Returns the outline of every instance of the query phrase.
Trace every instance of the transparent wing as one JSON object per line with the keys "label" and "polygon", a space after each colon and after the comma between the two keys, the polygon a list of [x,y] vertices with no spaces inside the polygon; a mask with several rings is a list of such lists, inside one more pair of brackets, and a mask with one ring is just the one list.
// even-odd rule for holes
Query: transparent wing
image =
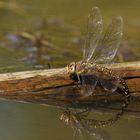
{"label": "transparent wing", "polygon": [[[102,67],[103,71],[98,72],[97,74],[99,78],[99,81],[101,85],[104,89],[104,90],[109,92],[112,93],[117,90],[118,86],[119,86],[120,80],[119,75],[116,74],[118,73],[113,73],[115,72],[110,69],[108,69],[104,67]],[[100,70],[100,65],[99,68]]]}
{"label": "transparent wing", "polygon": [[100,81],[99,79],[100,83],[105,90],[110,92],[111,93],[115,92],[117,89],[119,85],[119,79],[107,79],[109,80],[101,78],[100,77]]}
{"label": "transparent wing", "polygon": [[121,16],[117,16],[119,17],[114,18],[108,27],[108,28],[102,40],[101,39],[101,43],[99,44],[98,48],[96,48],[94,55],[95,62],[100,63],[108,63],[113,60],[113,59],[115,56],[121,41],[123,33],[123,20]]}
{"label": "transparent wing", "polygon": [[86,36],[84,48],[83,52],[84,58],[85,61],[89,61],[91,58],[98,43],[101,35],[103,26],[102,23],[102,17],[100,11],[98,7],[93,7],[91,12],[88,17],[87,31],[87,35]]}
{"label": "transparent wing", "polygon": [[96,86],[98,81],[98,77],[95,75],[91,74],[83,75],[85,74],[81,75],[80,75],[82,87],[82,91],[84,96],[89,96],[93,94],[94,92],[94,90]]}
{"label": "transparent wing", "polygon": [[77,128],[75,128],[73,135],[74,140],[84,140],[84,136],[82,130]]}

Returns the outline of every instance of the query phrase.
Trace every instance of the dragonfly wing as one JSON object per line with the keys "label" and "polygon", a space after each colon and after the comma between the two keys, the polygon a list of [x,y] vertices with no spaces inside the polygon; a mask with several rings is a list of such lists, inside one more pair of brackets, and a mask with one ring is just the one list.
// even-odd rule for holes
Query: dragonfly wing
{"label": "dragonfly wing", "polygon": [[101,79],[100,78],[100,82],[102,86],[105,90],[110,92],[111,93],[115,92],[117,89],[119,85],[119,80],[114,79],[114,80],[109,79],[111,80]]}
{"label": "dragonfly wing", "polygon": [[98,77],[95,75],[91,74],[87,75],[89,74],[84,74],[82,75],[81,73],[80,77],[83,91],[84,96],[88,96],[92,95],[96,86],[98,81]]}
{"label": "dragonfly wing", "polygon": [[87,31],[87,35],[86,36],[84,48],[83,52],[84,58],[85,61],[89,61],[91,58],[98,43],[101,35],[103,26],[102,23],[102,18],[101,13],[98,7],[93,7],[91,12],[88,17]]}
{"label": "dragonfly wing", "polygon": [[102,71],[99,71],[95,74],[98,75],[99,82],[100,84],[104,89],[104,90],[109,92],[110,93],[114,93],[112,92],[116,91],[119,86],[120,82],[120,78],[118,74],[114,73],[111,69],[108,69],[104,67],[98,65],[98,68],[96,69],[102,69]]}
{"label": "dragonfly wing", "polygon": [[98,49],[97,47],[95,51],[95,55],[94,57],[96,62],[99,63],[110,63],[108,62],[112,61],[116,54],[122,38],[123,32],[123,20],[121,16],[117,16],[119,17],[114,18],[108,27],[106,32],[98,47]]}
{"label": "dragonfly wing", "polygon": [[78,128],[75,128],[73,136],[74,138],[74,140],[78,140],[79,139],[80,140],[84,140],[84,135],[82,130]]}

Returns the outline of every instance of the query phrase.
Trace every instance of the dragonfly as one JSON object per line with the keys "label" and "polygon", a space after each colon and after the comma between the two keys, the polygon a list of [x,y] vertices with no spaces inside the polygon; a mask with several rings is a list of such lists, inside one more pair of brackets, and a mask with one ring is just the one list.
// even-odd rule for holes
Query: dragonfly
{"label": "dragonfly", "polygon": [[[118,17],[113,18],[106,31],[103,37],[102,38],[103,26],[102,16],[99,8],[97,7],[93,7],[88,17],[87,32],[83,52],[83,60],[82,60],[78,62],[72,62],[67,66],[67,70],[68,74],[73,75],[77,77],[78,81],[84,89],[83,96],[92,96],[94,95],[94,91],[98,83],[99,83],[104,90],[109,92],[110,93],[121,93],[125,98],[125,100],[120,111],[115,115],[114,119],[107,121],[107,123],[109,122],[113,122],[117,120],[122,116],[130,101],[130,95],[128,87],[125,81],[121,77],[120,75],[116,73],[111,69],[104,66],[103,64],[110,64],[114,58],[120,45],[122,39],[123,31],[123,20],[121,16],[116,16]],[[120,92],[115,92],[119,90]],[[105,123],[102,125],[106,125]]]}

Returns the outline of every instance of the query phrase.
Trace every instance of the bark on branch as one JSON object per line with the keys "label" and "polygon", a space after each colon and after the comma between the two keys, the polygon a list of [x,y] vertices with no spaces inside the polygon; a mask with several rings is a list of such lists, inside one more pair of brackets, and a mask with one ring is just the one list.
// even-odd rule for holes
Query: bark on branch
{"label": "bark on branch", "polygon": [[[30,71],[18,72],[12,73],[8,73],[0,74],[0,98],[14,100],[18,101],[35,102],[33,103],[47,104],[58,105],[62,106],[71,105],[73,100],[79,104],[84,105],[89,103],[98,102],[96,101],[110,100],[113,102],[122,100],[120,96],[111,96],[108,98],[107,96],[97,97],[96,98],[92,97],[86,97],[86,98],[74,96],[70,93],[74,91],[68,90],[69,93],[65,92],[64,93],[66,87],[76,84],[76,82],[69,77],[65,68],[61,68],[59,69],[40,70]],[[119,63],[110,65],[111,68],[118,73],[121,74],[124,79],[125,79],[128,86],[131,94],[135,99],[139,101],[140,99],[140,62],[130,62],[126,63]],[[100,88],[96,90],[98,91],[102,90]],[[59,90],[62,88],[64,90]]]}

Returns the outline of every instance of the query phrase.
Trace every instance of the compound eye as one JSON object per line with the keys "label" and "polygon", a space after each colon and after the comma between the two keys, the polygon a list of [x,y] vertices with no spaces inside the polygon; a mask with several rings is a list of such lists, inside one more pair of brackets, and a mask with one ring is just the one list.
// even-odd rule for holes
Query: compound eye
{"label": "compound eye", "polygon": [[75,64],[70,64],[69,67],[69,71],[74,72],[75,70]]}
{"label": "compound eye", "polygon": [[69,68],[70,71],[74,71],[74,69],[71,65]]}

